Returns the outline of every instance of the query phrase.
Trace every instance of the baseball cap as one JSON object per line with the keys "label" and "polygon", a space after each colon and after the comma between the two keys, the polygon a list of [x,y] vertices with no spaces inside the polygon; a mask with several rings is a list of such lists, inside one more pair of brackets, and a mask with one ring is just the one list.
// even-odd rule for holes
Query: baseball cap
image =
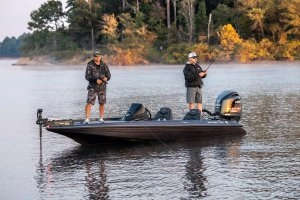
{"label": "baseball cap", "polygon": [[103,55],[98,51],[94,51],[93,54],[94,58],[96,56]]}
{"label": "baseball cap", "polygon": [[190,52],[192,53],[189,53],[188,57],[190,58],[194,57],[198,57],[198,55],[194,52]]}

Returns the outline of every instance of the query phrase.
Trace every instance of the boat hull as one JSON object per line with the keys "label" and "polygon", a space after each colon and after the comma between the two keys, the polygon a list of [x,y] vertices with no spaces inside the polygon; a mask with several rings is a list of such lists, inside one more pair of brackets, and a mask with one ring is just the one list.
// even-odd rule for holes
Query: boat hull
{"label": "boat hull", "polygon": [[206,137],[214,137],[236,135],[244,135],[246,133],[242,126],[237,122],[233,121],[213,120],[206,120],[179,120],[157,121],[106,121],[103,123],[94,122],[89,124],[82,124],[82,122],[75,122],[64,124],[49,124],[46,128],[48,131],[57,133],[66,136],[83,145],[90,144],[108,144],[113,143],[136,142],[156,142],[182,140],[189,140],[198,139]]}

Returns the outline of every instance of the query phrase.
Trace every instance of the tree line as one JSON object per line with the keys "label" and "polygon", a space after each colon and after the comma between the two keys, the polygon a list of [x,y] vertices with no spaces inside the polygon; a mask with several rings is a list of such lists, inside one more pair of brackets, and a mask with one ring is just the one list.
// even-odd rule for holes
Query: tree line
{"label": "tree line", "polygon": [[300,0],[169,0],[68,0],[65,10],[59,0],[49,0],[41,5],[38,9],[32,11],[30,15],[31,19],[28,23],[28,28],[32,33],[23,35],[18,38],[7,38],[1,43],[1,50],[4,43],[9,46],[19,46],[20,56],[51,55],[58,59],[74,55],[79,52],[83,55],[94,49],[99,49],[109,57],[112,64],[135,64],[152,62],[171,63],[181,63],[186,61],[187,52],[196,51],[200,56],[200,61],[208,61],[218,55],[218,61],[231,61],[246,62],[260,60],[300,60],[300,18],[299,14],[300,6]]}

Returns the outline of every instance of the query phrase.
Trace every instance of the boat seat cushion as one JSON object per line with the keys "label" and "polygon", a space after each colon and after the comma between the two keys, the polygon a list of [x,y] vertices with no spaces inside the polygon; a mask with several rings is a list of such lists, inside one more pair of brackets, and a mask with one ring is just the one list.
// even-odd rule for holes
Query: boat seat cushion
{"label": "boat seat cushion", "polygon": [[192,109],[188,112],[187,112],[183,120],[200,120],[201,118],[201,114],[199,110],[197,109]]}
{"label": "boat seat cushion", "polygon": [[154,120],[162,121],[163,120],[172,120],[172,112],[170,108],[164,107],[160,109],[157,113],[153,119]]}

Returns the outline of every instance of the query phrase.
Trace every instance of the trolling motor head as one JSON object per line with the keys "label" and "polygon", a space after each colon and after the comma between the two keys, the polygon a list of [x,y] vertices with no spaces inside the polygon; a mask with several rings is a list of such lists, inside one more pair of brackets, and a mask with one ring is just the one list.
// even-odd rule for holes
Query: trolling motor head
{"label": "trolling motor head", "polygon": [[242,113],[242,104],[240,95],[236,92],[235,91],[227,90],[228,91],[224,91],[218,95],[218,96],[215,103],[215,114],[219,115],[221,118],[229,120],[239,121],[241,117]]}
{"label": "trolling motor head", "polygon": [[45,117],[43,120],[42,115],[43,110],[41,109],[37,109],[37,119],[36,124],[41,126],[46,124],[48,121],[47,117],[46,119]]}

